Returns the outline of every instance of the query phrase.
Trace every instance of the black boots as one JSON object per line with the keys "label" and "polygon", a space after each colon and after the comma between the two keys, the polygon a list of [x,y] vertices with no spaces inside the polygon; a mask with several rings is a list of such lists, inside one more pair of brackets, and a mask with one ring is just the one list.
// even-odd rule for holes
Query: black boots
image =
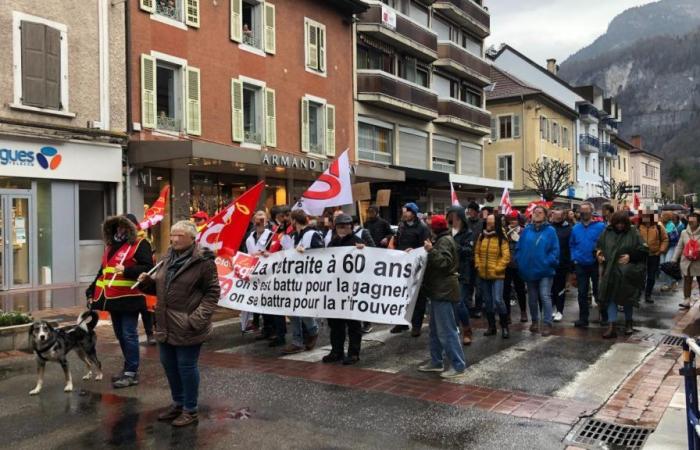
{"label": "black boots", "polygon": [[501,327],[502,329],[502,338],[505,339],[509,339],[508,316],[507,314],[502,314],[500,315],[499,315]]}
{"label": "black boots", "polygon": [[485,331],[484,336],[492,336],[497,334],[495,315],[492,313],[486,313],[487,320],[488,324],[488,328],[486,332]]}

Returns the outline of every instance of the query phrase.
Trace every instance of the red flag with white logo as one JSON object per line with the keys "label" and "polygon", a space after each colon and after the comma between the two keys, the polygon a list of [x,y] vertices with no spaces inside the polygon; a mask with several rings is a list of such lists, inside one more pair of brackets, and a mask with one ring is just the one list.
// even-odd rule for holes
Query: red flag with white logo
{"label": "red flag with white logo", "polygon": [[456,193],[453,186],[452,182],[450,182],[451,196],[451,205],[454,206],[461,206]]}
{"label": "red flag with white logo", "polygon": [[543,201],[545,200],[542,200],[538,201],[530,202],[526,210],[525,214],[528,219],[532,216],[532,213],[536,207],[541,206],[548,209],[552,206],[553,202]]}
{"label": "red flag with white logo", "polygon": [[148,210],[144,213],[144,220],[139,225],[142,230],[145,230],[155,225],[164,219],[165,209],[170,190],[170,186],[166,185],[161,191],[158,198]]}
{"label": "red flag with white logo", "polygon": [[509,189],[508,188],[504,188],[500,202],[499,206],[501,214],[506,215],[510,214],[512,210],[512,205],[510,199],[509,193]]}
{"label": "red flag with white logo", "polygon": [[235,255],[247,230],[250,218],[254,212],[260,196],[264,188],[264,182],[260,182],[245,192],[207,222],[198,235],[197,240],[202,247],[208,248],[218,254],[226,254]]}
{"label": "red flag with white logo", "polygon": [[294,205],[293,210],[302,209],[308,214],[314,216],[320,216],[326,207],[331,207],[347,205],[353,203],[352,190],[350,176],[351,170],[347,148],[338,158],[334,160],[318,179],[314,182],[306,192],[304,192],[298,202]]}

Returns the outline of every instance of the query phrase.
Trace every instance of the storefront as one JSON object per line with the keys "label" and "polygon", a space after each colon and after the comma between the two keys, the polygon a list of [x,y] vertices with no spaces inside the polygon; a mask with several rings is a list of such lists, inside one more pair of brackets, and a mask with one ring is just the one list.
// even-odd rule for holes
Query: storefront
{"label": "storefront", "polygon": [[1,135],[0,140],[0,265],[0,290],[27,288],[45,285],[63,285],[92,280],[99,266],[102,249],[101,225],[106,216],[116,211],[116,198],[122,175],[122,149],[120,145],[87,142],[32,139],[17,136]]}

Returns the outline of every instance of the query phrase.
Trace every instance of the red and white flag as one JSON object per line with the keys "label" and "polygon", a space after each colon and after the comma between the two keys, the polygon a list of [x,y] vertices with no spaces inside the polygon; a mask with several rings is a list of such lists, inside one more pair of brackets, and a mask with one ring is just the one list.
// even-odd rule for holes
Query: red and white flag
{"label": "red and white flag", "polygon": [[526,218],[528,218],[529,219],[532,215],[532,213],[536,207],[541,206],[548,209],[552,206],[553,202],[543,201],[545,200],[542,200],[538,201],[530,202],[525,212]]}
{"label": "red and white flag", "polygon": [[144,213],[144,220],[139,225],[142,230],[145,230],[155,225],[164,219],[165,209],[170,190],[170,186],[166,185],[161,191],[158,198],[148,210]]}
{"label": "red and white flag", "polygon": [[453,186],[452,182],[450,182],[451,196],[451,205],[454,206],[461,206],[456,193]]}
{"label": "red and white flag", "polygon": [[503,191],[499,207],[501,214],[506,215],[510,214],[512,210],[512,205],[510,199],[509,193],[509,189],[506,187]]}
{"label": "red and white flag", "polygon": [[238,250],[247,230],[250,218],[254,212],[260,196],[265,186],[265,182],[260,182],[245,192],[207,222],[199,233],[197,240],[202,247],[208,248],[218,254],[235,255]]}
{"label": "red and white flag", "polygon": [[352,190],[350,176],[351,170],[347,148],[338,158],[334,160],[328,168],[310,187],[306,192],[304,192],[298,202],[294,205],[293,210],[302,209],[308,214],[314,216],[320,216],[326,207],[331,207],[347,205],[353,203]]}

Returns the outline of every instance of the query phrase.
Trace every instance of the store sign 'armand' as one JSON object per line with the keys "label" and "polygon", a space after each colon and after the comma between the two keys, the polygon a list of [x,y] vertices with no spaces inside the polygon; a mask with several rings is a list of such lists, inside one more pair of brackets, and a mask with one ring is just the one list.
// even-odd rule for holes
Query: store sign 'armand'
{"label": "store sign 'armand'", "polygon": [[[306,170],[324,172],[328,167],[332,160],[328,160],[309,158],[270,152],[261,152],[261,165],[294,169]],[[354,174],[356,169],[356,165],[351,165],[351,173]]]}

